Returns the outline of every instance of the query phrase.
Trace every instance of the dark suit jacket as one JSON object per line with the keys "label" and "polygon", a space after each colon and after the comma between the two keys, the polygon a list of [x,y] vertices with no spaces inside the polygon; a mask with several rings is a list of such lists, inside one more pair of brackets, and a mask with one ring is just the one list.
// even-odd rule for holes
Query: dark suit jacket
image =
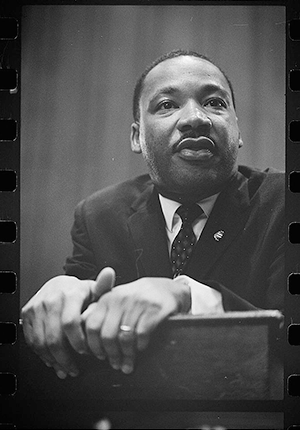
{"label": "dark suit jacket", "polygon": [[[268,168],[265,172],[240,166],[239,171],[220,194],[196,246],[186,271],[187,275],[220,291],[222,294],[224,310],[249,310],[255,308],[283,309],[284,291],[284,175]],[[142,277],[172,277],[168,253],[164,219],[159,202],[158,195],[148,175],[144,175],[132,180],[107,188],[92,195],[77,206],[72,233],[74,248],[72,257],[68,258],[65,265],[65,273],[83,279],[95,279],[102,267],[111,266],[117,271],[117,284],[127,283]],[[224,231],[223,237],[219,240],[214,239],[214,234],[220,230]]]}

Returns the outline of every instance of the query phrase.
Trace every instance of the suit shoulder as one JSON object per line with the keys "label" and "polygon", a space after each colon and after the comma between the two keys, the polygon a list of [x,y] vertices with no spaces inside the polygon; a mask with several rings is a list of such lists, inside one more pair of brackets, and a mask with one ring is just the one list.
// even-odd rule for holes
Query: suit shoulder
{"label": "suit shoulder", "polygon": [[244,166],[239,166],[239,170],[241,174],[245,176],[248,180],[248,184],[250,197],[255,195],[257,192],[262,193],[269,197],[274,196],[279,200],[284,199],[285,189],[285,173],[281,171],[277,170],[273,168],[268,168],[264,170],[261,170]]}
{"label": "suit shoulder", "polygon": [[121,209],[130,208],[132,204],[152,183],[149,175],[142,175],[133,179],[109,186],[92,194],[78,204],[77,208],[84,208],[84,211],[90,214],[96,213],[95,214],[108,211],[117,211]]}

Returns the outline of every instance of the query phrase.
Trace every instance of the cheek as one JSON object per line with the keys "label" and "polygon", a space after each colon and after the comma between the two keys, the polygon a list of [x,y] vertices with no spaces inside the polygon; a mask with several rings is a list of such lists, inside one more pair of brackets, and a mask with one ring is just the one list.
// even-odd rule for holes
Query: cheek
{"label": "cheek", "polygon": [[222,133],[224,137],[225,137],[227,141],[227,145],[230,147],[237,145],[238,145],[239,139],[239,129],[235,120],[231,120],[222,125],[219,130],[222,128]]}
{"label": "cheek", "polygon": [[163,153],[167,149],[168,145],[164,138],[163,134],[159,133],[158,130],[149,127],[148,129],[144,131],[142,135],[141,146],[143,150],[144,153],[152,156],[153,157],[158,156]]}

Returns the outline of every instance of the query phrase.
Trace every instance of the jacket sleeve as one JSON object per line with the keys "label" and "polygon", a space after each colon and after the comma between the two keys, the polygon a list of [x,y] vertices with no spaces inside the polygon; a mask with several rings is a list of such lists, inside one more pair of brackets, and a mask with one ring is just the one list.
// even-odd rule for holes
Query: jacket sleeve
{"label": "jacket sleeve", "polygon": [[74,276],[80,279],[96,279],[99,271],[96,266],[95,257],[92,249],[87,227],[85,222],[84,209],[85,201],[79,203],[75,210],[75,219],[72,227],[71,234],[73,245],[73,251],[72,256],[68,257],[64,266],[64,270],[66,275]]}
{"label": "jacket sleeve", "polygon": [[249,311],[258,310],[258,308],[246,300],[234,293],[230,289],[216,281],[210,280],[204,280],[203,283],[218,291],[222,294],[222,301],[223,307],[225,312],[232,311]]}
{"label": "jacket sleeve", "polygon": [[270,253],[267,272],[268,274],[265,279],[259,281],[254,276],[251,282],[253,294],[253,300],[255,297],[255,305],[253,304],[251,299],[247,300],[241,297],[230,290],[230,285],[224,285],[213,280],[204,280],[202,282],[218,291],[222,294],[222,300],[224,311],[240,311],[264,309],[276,309],[284,312],[285,270],[284,259],[285,255],[284,251],[285,247],[285,230],[283,229],[281,234],[278,234],[278,241]]}
{"label": "jacket sleeve", "polygon": [[266,300],[268,308],[273,309],[278,309],[282,311],[284,310],[284,301],[286,281],[285,268],[285,233],[286,229],[283,227],[278,243],[274,251],[274,255],[271,260],[269,273],[269,277],[267,281],[267,285]]}

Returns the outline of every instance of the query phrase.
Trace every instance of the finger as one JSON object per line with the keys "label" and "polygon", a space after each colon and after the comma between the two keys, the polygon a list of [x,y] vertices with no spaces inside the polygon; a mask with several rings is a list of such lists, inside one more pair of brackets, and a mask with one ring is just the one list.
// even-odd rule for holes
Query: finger
{"label": "finger", "polygon": [[92,287],[91,289],[92,297],[92,301],[96,301],[97,300],[104,294],[112,289],[115,284],[116,274],[114,269],[110,267],[106,267],[100,271],[97,278],[95,283]]}
{"label": "finger", "polygon": [[[135,357],[135,353],[136,337],[132,328],[130,331],[124,331],[120,330],[118,336],[120,347],[122,354],[121,369],[123,373],[128,374],[132,372],[134,368]],[[122,324],[121,326],[130,327]]]}
{"label": "finger", "polygon": [[79,372],[78,371],[75,367],[73,370],[68,370],[63,367],[55,361],[55,362],[52,363],[50,367],[54,367],[52,368],[55,370],[56,374],[60,379],[64,379],[69,375],[73,377],[77,376]]}
{"label": "finger", "polygon": [[[64,379],[67,375],[66,370],[56,362],[56,360],[49,350],[46,344],[45,328],[43,323],[38,323],[38,321],[43,321],[45,317],[44,316],[44,312],[42,307],[39,307],[39,312],[36,313],[36,317],[30,321],[26,316],[23,320],[23,328],[27,343],[31,346],[33,350],[39,357],[44,363],[48,367],[53,367],[56,373],[59,378]],[[71,374],[71,376],[76,376],[77,372],[74,370]]]}
{"label": "finger", "polygon": [[141,316],[138,321],[136,328],[136,333],[137,338],[136,340],[137,344],[137,348],[140,352],[146,349],[149,343],[151,334],[158,325],[162,320],[159,314],[155,312],[146,310]]}
{"label": "finger", "polygon": [[89,316],[94,312],[98,305],[98,302],[93,302],[95,303],[91,303],[81,315],[81,323],[85,326],[86,321]]}
{"label": "finger", "polygon": [[30,315],[24,313],[22,314],[23,320],[23,330],[26,343],[30,346],[33,350],[48,367],[51,367],[55,361],[54,358],[50,352],[47,347],[45,338],[44,325],[37,321],[42,321],[45,317],[45,313],[43,307],[41,306],[36,308],[35,312]]}
{"label": "finger", "polygon": [[103,347],[111,365],[115,370],[119,370],[121,365],[122,352],[120,350],[118,337],[119,329],[121,323],[123,310],[114,302],[110,301],[109,308],[107,308],[101,329],[101,338]]}
{"label": "finger", "polygon": [[82,301],[75,296],[70,295],[65,298],[64,303],[63,309],[61,315],[61,320],[62,330],[67,339],[74,350],[81,354],[87,353],[88,349],[86,343],[85,335],[82,326],[81,309],[82,311]]}
{"label": "finger", "polygon": [[[69,374],[72,376],[78,374],[78,369],[71,357],[70,351],[70,347],[64,334],[62,329],[61,318],[61,312],[56,306],[52,306],[50,310],[49,308],[47,314],[47,319],[48,320],[44,319],[44,324],[45,340],[47,347],[54,359],[53,367],[61,369],[63,373]],[[56,375],[60,377],[59,373]]]}
{"label": "finger", "polygon": [[100,360],[104,360],[106,356],[102,343],[100,335],[101,329],[105,316],[106,308],[102,302],[96,302],[98,303],[91,304],[87,310],[82,314],[82,320],[84,328],[86,335],[86,341],[88,346],[93,354]]}
{"label": "finger", "polygon": [[[136,341],[136,334],[135,332],[138,321],[143,312],[143,308],[135,305],[132,310],[131,308],[126,309],[122,319],[122,322],[118,336],[120,347],[122,354],[122,363],[121,368],[122,372],[127,374],[131,373],[134,369],[134,365],[136,356],[136,350],[137,346]],[[126,330],[122,330],[123,326]]]}

